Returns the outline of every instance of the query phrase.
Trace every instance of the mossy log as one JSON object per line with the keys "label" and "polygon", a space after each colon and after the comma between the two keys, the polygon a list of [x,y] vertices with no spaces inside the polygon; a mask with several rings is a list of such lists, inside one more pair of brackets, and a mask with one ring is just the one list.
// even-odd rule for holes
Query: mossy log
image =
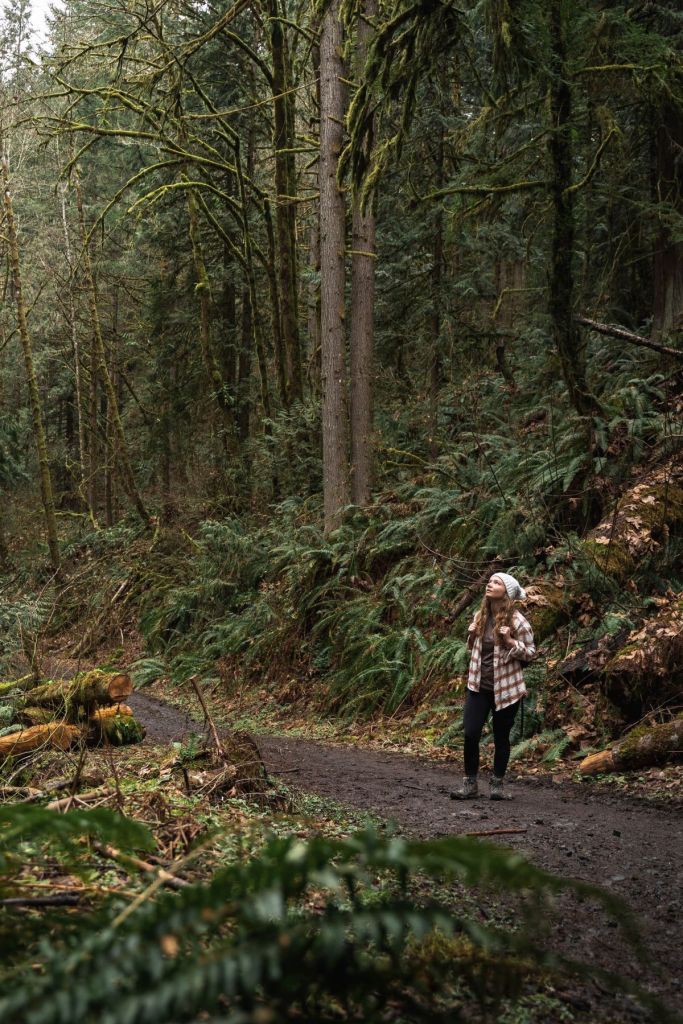
{"label": "mossy log", "polygon": [[89,742],[95,744],[108,744],[112,746],[121,746],[141,742],[144,738],[146,731],[144,727],[133,715],[128,707],[129,714],[116,713],[117,709],[112,709],[115,713],[111,714],[93,716],[89,721]]}
{"label": "mossy log", "polygon": [[42,747],[53,747],[64,750],[76,743],[81,736],[80,730],[75,726],[60,722],[53,722],[45,724],[37,725],[21,731],[0,738],[0,760],[10,756],[15,756],[36,750]]}
{"label": "mossy log", "polygon": [[111,718],[115,718],[118,715],[126,717],[133,717],[134,713],[129,705],[122,703],[106,707],[102,707],[95,710],[90,718],[91,724],[96,724]]}
{"label": "mossy log", "polygon": [[665,547],[671,532],[680,532],[683,527],[683,468],[679,462],[656,467],[621,496],[613,509],[588,535],[580,546],[602,572],[619,580],[627,578],[632,574],[643,557],[651,557]]}
{"label": "mossy log", "polygon": [[586,757],[579,766],[582,775],[588,776],[611,771],[636,769],[661,764],[673,760],[680,760],[683,753],[683,715],[671,721],[653,726],[644,726],[637,728],[612,748]]}
{"label": "mossy log", "polygon": [[14,691],[28,692],[41,684],[41,680],[36,678],[32,675],[27,675],[20,678],[0,681],[0,698]]}
{"label": "mossy log", "polygon": [[49,682],[31,691],[29,701],[31,707],[45,707],[61,711],[67,718],[75,720],[84,712],[87,716],[99,706],[117,704],[129,695],[133,689],[130,677],[124,673],[109,673],[98,669],[75,676],[73,680],[59,680]]}
{"label": "mossy log", "polygon": [[570,619],[575,602],[575,595],[569,588],[565,587],[563,581],[557,582],[551,579],[539,579],[526,588],[527,596],[524,606],[524,613],[528,614],[533,627],[534,635],[537,644],[553,634],[559,626]]}
{"label": "mossy log", "polygon": [[19,713],[19,718],[23,724],[31,726],[48,723],[53,721],[55,717],[54,711],[50,708],[36,707],[31,706],[22,709]]}

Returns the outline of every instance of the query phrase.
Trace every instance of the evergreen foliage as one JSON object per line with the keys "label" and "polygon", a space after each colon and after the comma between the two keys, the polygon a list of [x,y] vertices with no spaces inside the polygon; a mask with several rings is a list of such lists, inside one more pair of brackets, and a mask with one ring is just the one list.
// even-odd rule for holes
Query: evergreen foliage
{"label": "evergreen foliage", "polygon": [[[41,972],[27,971],[23,962],[6,972],[0,1010],[5,1019],[21,1019],[34,1024],[78,1024],[94,1018],[118,1024],[164,1024],[208,1015],[208,1020],[259,1021],[268,1012],[274,1020],[293,1011],[304,1020],[336,1020],[338,1013],[363,1014],[363,1020],[380,1020],[389,1003],[405,1002],[406,1019],[421,1020],[433,1015],[424,999],[431,985],[460,982],[487,1001],[515,991],[531,956],[546,970],[600,976],[603,984],[617,981],[589,966],[552,955],[538,943],[538,914],[552,896],[568,890],[600,902],[637,942],[631,919],[617,898],[585,883],[565,881],[541,871],[507,850],[463,837],[418,843],[382,838],[368,830],[344,841],[272,839],[252,861],[220,869],[209,882],[141,903],[133,913],[123,913],[116,901],[81,920],[73,932],[41,943]],[[515,934],[476,923],[443,900],[417,907],[408,896],[412,880],[425,876],[443,882],[499,888],[525,897],[529,922]],[[418,945],[436,932],[445,940],[460,935],[462,955],[432,962],[421,982],[411,969]],[[374,900],[366,883],[378,874],[386,879],[383,897]],[[305,898],[310,891],[325,892],[323,905],[309,910]],[[62,833],[69,833],[77,817],[60,817]],[[446,1011],[449,1019],[461,1019],[457,1001]]]}

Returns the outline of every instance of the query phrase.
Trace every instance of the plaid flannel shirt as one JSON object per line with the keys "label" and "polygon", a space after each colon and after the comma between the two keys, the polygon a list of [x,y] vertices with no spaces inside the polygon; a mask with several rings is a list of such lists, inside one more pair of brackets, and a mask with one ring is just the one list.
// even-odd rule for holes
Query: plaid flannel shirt
{"label": "plaid flannel shirt", "polygon": [[[493,667],[494,671],[494,694],[495,708],[499,710],[521,699],[527,693],[523,678],[522,664],[529,662],[535,657],[536,650],[531,626],[524,616],[515,609],[512,616],[516,638],[514,646],[506,650],[502,645],[494,643]],[[476,636],[472,650],[467,683],[469,689],[478,692],[480,687],[482,642],[481,637]],[[474,620],[468,628],[468,633],[473,633],[475,628]]]}

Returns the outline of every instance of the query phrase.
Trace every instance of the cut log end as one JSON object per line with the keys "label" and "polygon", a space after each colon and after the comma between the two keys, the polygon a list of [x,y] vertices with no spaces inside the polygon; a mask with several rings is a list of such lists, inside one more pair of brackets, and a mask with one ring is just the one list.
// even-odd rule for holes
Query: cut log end
{"label": "cut log end", "polygon": [[579,767],[582,775],[589,776],[612,771],[616,768],[613,752],[611,749],[599,752],[588,756],[581,762]]}
{"label": "cut log end", "polygon": [[79,729],[75,726],[60,722],[53,722],[34,726],[0,738],[0,759],[10,756],[16,756],[36,750],[42,747],[50,747],[65,750],[69,749],[79,738],[81,734]]}

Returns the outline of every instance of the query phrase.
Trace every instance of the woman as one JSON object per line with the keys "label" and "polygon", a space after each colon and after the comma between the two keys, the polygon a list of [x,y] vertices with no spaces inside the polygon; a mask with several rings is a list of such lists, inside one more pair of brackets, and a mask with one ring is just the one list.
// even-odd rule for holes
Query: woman
{"label": "woman", "polygon": [[510,755],[510,734],[520,703],[526,692],[521,665],[532,660],[536,652],[532,630],[529,623],[513,605],[513,600],[526,598],[525,591],[513,576],[501,572],[492,575],[487,584],[482,605],[468,629],[468,647],[471,652],[464,716],[464,762],[465,774],[461,788],[450,794],[453,799],[469,799],[478,796],[479,741],[486,719],[491,711],[494,740],[494,762],[490,788],[490,799],[495,800],[511,799],[504,789],[504,778]]}

